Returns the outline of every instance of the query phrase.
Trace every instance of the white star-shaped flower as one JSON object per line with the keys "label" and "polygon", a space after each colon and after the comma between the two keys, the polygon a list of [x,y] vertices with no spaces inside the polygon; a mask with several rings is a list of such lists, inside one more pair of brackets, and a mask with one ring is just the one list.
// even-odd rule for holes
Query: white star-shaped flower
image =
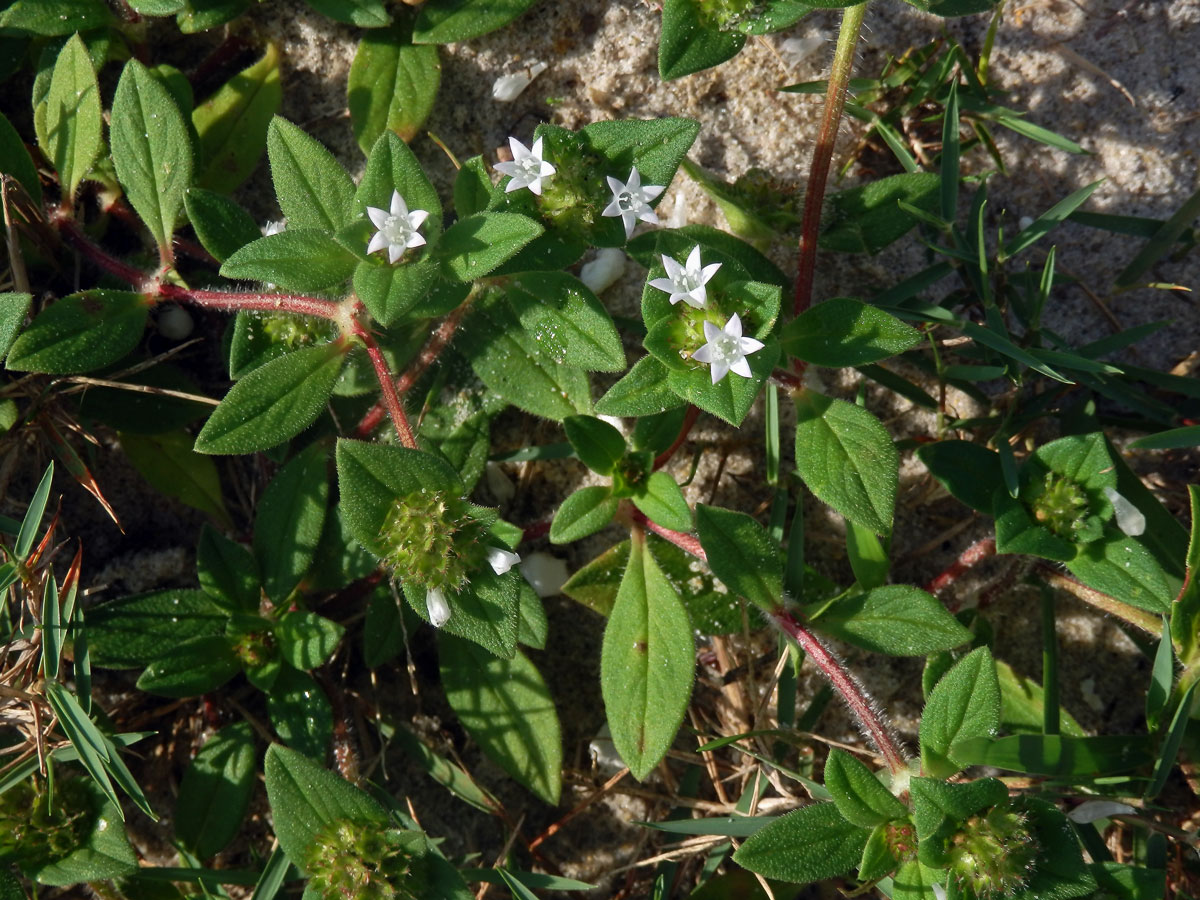
{"label": "white star-shaped flower", "polygon": [[533,143],[532,148],[528,148],[516,138],[510,137],[509,143],[513,158],[511,162],[500,162],[495,165],[495,170],[511,177],[505,189],[506,193],[527,187],[535,195],[541,195],[543,181],[556,173],[556,167],[544,159],[542,147],[543,139],[539,137]]}
{"label": "white star-shaped flower", "polygon": [[603,216],[611,217],[620,216],[624,226],[627,239],[631,236],[637,220],[657,224],[659,220],[655,212],[649,204],[663,192],[665,186],[642,185],[640,173],[632,167],[628,181],[624,183],[611,176],[607,176],[607,182],[614,198],[602,212]]}
{"label": "white star-shaped flower", "polygon": [[747,378],[752,377],[752,373],[746,359],[747,355],[761,349],[765,345],[757,339],[742,337],[742,325],[738,314],[733,314],[723,329],[708,321],[703,322],[706,343],[692,354],[692,359],[709,364],[712,382],[716,384],[730,371]]}
{"label": "white star-shaped flower", "polygon": [[649,282],[650,286],[666,292],[670,295],[669,300],[672,306],[682,300],[694,308],[704,308],[706,304],[706,284],[721,267],[720,263],[701,266],[700,248],[698,244],[690,252],[685,264],[681,265],[673,258],[664,254],[661,258],[668,277],[654,279]]}
{"label": "white star-shaped flower", "polygon": [[427,611],[431,624],[437,628],[441,628],[449,619],[451,615],[451,610],[447,601],[444,591],[438,588],[428,588],[426,597]]}
{"label": "white star-shaped flower", "polygon": [[369,243],[367,249],[368,255],[387,248],[390,263],[395,264],[403,255],[405,250],[423,245],[427,240],[417,231],[430,214],[424,210],[414,210],[410,212],[405,201],[398,191],[393,190],[390,210],[367,206],[367,215],[378,230]]}
{"label": "white star-shaped flower", "polygon": [[490,547],[487,551],[486,558],[488,563],[497,575],[502,575],[506,573],[515,565],[519,563],[521,559],[519,555],[515,553],[502,548],[494,547]]}

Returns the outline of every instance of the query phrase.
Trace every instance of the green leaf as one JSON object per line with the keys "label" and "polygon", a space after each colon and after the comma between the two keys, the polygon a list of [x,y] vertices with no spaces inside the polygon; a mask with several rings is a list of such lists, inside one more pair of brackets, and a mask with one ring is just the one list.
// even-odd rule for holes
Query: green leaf
{"label": "green leaf", "polygon": [[695,660],[695,652],[689,619],[680,599],[645,546],[644,537],[636,532],[630,559],[605,631],[601,660],[601,684],[607,719],[615,747],[636,778],[643,781],[670,748],[684,715],[691,692]]}
{"label": "green leaf", "polygon": [[237,250],[222,265],[220,271],[223,276],[232,279],[251,280],[274,284],[283,289],[301,292],[318,292],[335,289],[351,278],[359,261],[352,253],[324,232],[313,229],[290,228],[286,231],[261,237]]}
{"label": "green leaf", "polygon": [[604,528],[611,522],[617,511],[619,500],[613,497],[611,488],[604,486],[588,486],[574,492],[566,497],[556,513],[551,525],[550,540],[554,543],[568,543],[579,540]]}
{"label": "green leaf", "polygon": [[1069,560],[1076,555],[1075,545],[1051,533],[1047,528],[1035,523],[1024,504],[1010,496],[1004,488],[997,488],[993,498],[993,512],[995,523],[997,552],[1003,554],[1026,554],[1061,561]]}
{"label": "green leaf", "polygon": [[[324,760],[333,736],[333,717],[331,705],[324,691],[309,674],[284,665],[267,697],[268,715],[277,734],[288,746],[313,759]],[[280,822],[275,821],[276,835],[283,844]]]}
{"label": "green leaf", "polygon": [[975,510],[991,515],[993,511],[993,497],[996,490],[1004,488],[1004,478],[998,454],[980,445],[958,440],[946,440],[920,446],[915,453],[930,472],[954,497]]}
{"label": "green leaf", "polygon": [[193,187],[186,192],[184,200],[186,213],[202,245],[219,262],[223,262],[244,246],[248,245],[262,236],[258,226],[250,215],[232,199],[216,193]]}
{"label": "green leaf", "polygon": [[386,445],[339,439],[336,450],[340,507],[351,534],[362,544],[378,556],[386,555],[386,548],[379,542],[379,537],[398,499],[423,491],[446,491],[460,496],[464,487],[457,473],[444,459],[427,452]]}
{"label": "green leaf", "polygon": [[[450,619],[440,627],[442,631],[474,642],[498,657],[509,659],[516,653],[520,613],[519,584],[522,580],[516,569],[499,576],[486,569],[474,573],[469,584],[457,593],[447,597],[452,613]],[[425,620],[429,621],[426,590],[407,581],[403,583],[405,595],[411,607]]]}
{"label": "green leaf", "polygon": [[746,514],[701,504],[696,507],[697,532],[713,572],[736,594],[745,598],[766,611],[779,607],[783,591],[783,562],[779,548],[759,523]]}
{"label": "green leaf", "polygon": [[453,280],[468,282],[488,274],[512,257],[533,239],[543,233],[543,227],[532,219],[516,213],[498,212],[485,212],[461,218],[446,230],[433,250],[434,257],[440,261],[444,273]]}
{"label": "green leaf", "polygon": [[891,821],[908,817],[908,809],[883,785],[869,768],[856,758],[834,747],[830,752],[824,768],[824,784],[831,794],[838,811],[845,820],[860,827],[869,828]]}
{"label": "green leaf", "polygon": [[79,35],[75,34],[64,46],[55,65],[46,102],[45,120],[49,145],[43,148],[58,173],[65,198],[72,198],[80,182],[90,169],[102,146],[102,112],[97,79],[88,51]]}
{"label": "green leaf", "polygon": [[171,258],[171,239],[183,204],[184,194],[191,182],[193,161],[189,135],[182,115],[166,88],[137,60],[130,60],[123,71],[113,101],[110,132],[112,156],[117,176],[131,203],[152,234],[164,259]]}
{"label": "green leaf", "polygon": [[227,194],[237,187],[255,170],[263,150],[269,126],[282,101],[278,46],[268,42],[262,58],[231,78],[212,96],[193,110],[192,118],[199,140],[199,152],[202,164],[195,176],[199,187]]}
{"label": "green leaf", "polygon": [[345,631],[344,627],[331,620],[307,611],[295,610],[286,613],[275,627],[274,633],[283,659],[298,670],[310,670],[319,667],[332,657]]}
{"label": "green leaf", "polygon": [[1004,783],[995,778],[983,778],[964,783],[950,783],[936,778],[914,777],[909,781],[913,810],[912,820],[917,829],[918,839],[922,841],[940,831],[948,820],[955,824],[961,823],[985,809],[1003,803],[1008,797],[1008,791]]}
{"label": "green leaf", "polygon": [[197,437],[195,448],[197,452],[215,454],[249,453],[270,448],[300,433],[314,421],[325,406],[342,367],[347,345],[333,342],[295,351],[279,357],[254,370],[236,383],[212,414]]}
{"label": "green leaf", "polygon": [[192,34],[216,28],[237,17],[249,9],[251,0],[185,0],[184,9],[177,15],[177,22],[181,32],[185,34]]}
{"label": "green leaf", "polygon": [[528,582],[523,577],[519,583],[519,620],[518,643],[539,650],[544,650],[549,634],[549,624],[544,605],[541,599]]}
{"label": "green leaf", "polygon": [[431,0],[420,7],[414,29],[413,40],[422,44],[464,41],[497,30],[515,19],[528,9],[537,0]]}
{"label": "green leaf", "polygon": [[177,838],[197,858],[206,859],[221,851],[238,834],[253,792],[256,772],[256,756],[252,729],[248,722],[236,722],[219,730],[208,739],[185,772],[180,785],[175,817]]}
{"label": "green leaf", "polygon": [[319,444],[313,444],[290,460],[277,474],[263,494],[256,514],[253,547],[266,595],[277,604],[283,604],[308,571],[323,529],[329,488],[326,473],[329,452]]}
{"label": "green leaf", "polygon": [[631,499],[635,506],[655,524],[675,531],[686,532],[692,529],[692,512],[679,486],[673,477],[662,471],[651,474],[639,492],[634,494]]}
{"label": "green leaf", "polygon": [[599,299],[579,280],[564,272],[532,272],[515,276],[507,285],[505,297],[537,355],[560,364],[566,363],[592,371],[623,371],[626,365],[623,347],[611,317]]}
{"label": "green leaf", "polygon": [[766,346],[746,357],[752,373],[751,379],[729,373],[716,384],[712,384],[709,366],[695,365],[686,371],[668,370],[667,383],[671,390],[681,398],[735,426],[743,421],[777,362],[779,351],[777,343],[769,342]]}
{"label": "green leaf", "polygon": [[350,177],[324,146],[295,125],[277,116],[271,120],[267,133],[267,145],[272,177],[279,204],[291,228],[318,229],[335,233],[351,223],[360,215],[354,204],[355,187]]}
{"label": "green leaf", "polygon": [[174,647],[168,655],[159,657],[149,664],[137,681],[138,690],[170,697],[193,697],[216,690],[241,670],[241,663],[235,653],[230,639],[223,635],[196,636]]}
{"label": "green leaf", "polygon": [[626,443],[622,434],[611,424],[591,416],[569,416],[562,421],[567,437],[581,462],[597,473],[605,475],[611,474],[624,457],[626,450]]}
{"label": "green leaf", "polygon": [[1162,569],[1152,554],[1136,538],[1120,537],[1087,544],[1080,548],[1078,554],[1066,562],[1067,568],[1086,585],[1114,597],[1122,602],[1154,613],[1165,614],[1171,611],[1176,592],[1172,590]]}
{"label": "green leaf", "polygon": [[1182,664],[1190,668],[1195,665],[1200,655],[1200,486],[1188,485],[1191,519],[1191,533],[1186,555],[1186,576],[1183,588],[1170,613],[1170,627],[1174,648]]}
{"label": "green leaf", "polygon": [[839,639],[875,652],[898,656],[919,656],[960,646],[972,639],[972,635],[936,598],[911,585],[886,585],[837,601],[813,621],[820,630]]}
{"label": "green leaf", "polygon": [[402,611],[389,585],[383,585],[372,591],[369,599],[362,633],[363,639],[363,661],[368,668],[374,669],[390,661],[404,650],[404,631]]}
{"label": "green leaf", "polygon": [[389,210],[393,191],[398,191],[405,200],[410,211],[425,210],[430,214],[420,228],[430,248],[435,245],[442,230],[442,208],[437,192],[427,178],[413,153],[398,136],[386,131],[371,149],[363,176],[355,193],[355,220],[363,229],[363,247],[368,243],[373,229],[366,217],[366,206]]}
{"label": "green leaf", "polygon": [[883,586],[887,581],[890,565],[888,547],[870,530],[851,522],[846,522],[846,541],[847,555],[856,580],[861,588],[868,590]]}
{"label": "green leaf", "polygon": [[1076,737],[1039,734],[1022,734],[997,738],[981,735],[964,736],[953,740],[952,754],[963,766],[982,765],[1032,774],[1087,778],[1131,771],[1151,761],[1153,757],[1149,735],[1111,735]]}
{"label": "green leaf", "polygon": [[183,430],[153,435],[118,433],[121,448],[130,462],[160,494],[177,499],[188,506],[208,514],[222,524],[231,525],[232,521],[224,504],[218,472],[212,459],[197,453],[193,450],[194,439]]}
{"label": "green leaf", "polygon": [[948,778],[969,764],[961,759],[953,747],[955,743],[971,738],[990,738],[999,727],[1001,701],[998,681],[990,651],[982,646],[959,661],[938,683],[927,700],[919,728],[923,774]]}
{"label": "green leaf", "polygon": [[265,783],[276,835],[280,845],[293,863],[300,867],[319,833],[340,821],[384,826],[388,820],[385,810],[366,793],[350,784],[318,763],[295,751],[274,743],[267,751],[264,764]]}
{"label": "green leaf", "polygon": [[202,529],[196,554],[198,580],[205,593],[223,608],[231,612],[237,611],[257,614],[260,606],[260,586],[256,575],[257,565],[252,554],[244,545],[235,542],[214,529],[206,523]]}
{"label": "green leaf", "polygon": [[61,374],[91,371],[117,361],[133,350],[142,337],[148,313],[147,298],[137,293],[96,289],[66,296],[43,310],[13,344],[7,359],[7,367],[11,370]]}
{"label": "green leaf", "polygon": [[[1040,733],[1044,725],[1044,693],[1041,684],[1033,679],[1018,674],[1004,661],[995,661],[1002,696],[1001,727],[1004,731],[1031,733]],[[1065,736],[1084,737],[1085,732],[1075,719],[1064,709],[1060,709],[1060,727]]]}
{"label": "green leaf", "polygon": [[862,407],[806,390],[797,397],[796,464],[800,476],[815,495],[848,519],[878,534],[890,534],[898,480],[898,454],[888,433],[875,417]]}
{"label": "green leaf", "polygon": [[163,655],[172,653],[176,646],[194,637],[224,634],[228,614],[202,591],[174,589],[125,597],[90,609],[87,614],[87,630],[89,649],[93,665],[116,669],[140,668]]}
{"label": "green leaf", "polygon": [[[82,812],[86,830],[76,838],[79,842],[67,856],[43,865],[27,868],[25,873],[39,884],[53,887],[58,886],[65,887],[93,881],[98,882],[129,875],[138,871],[138,859],[129,843],[120,809],[114,801],[106,798],[99,788],[85,780],[79,780],[79,787],[70,786],[69,791],[78,790],[87,795],[87,809]],[[18,884],[14,897],[24,900],[26,893]]]}
{"label": "green leaf", "polygon": [[511,307],[503,297],[482,297],[460,331],[459,346],[482,382],[506,400],[535,415],[557,420],[577,413],[590,413],[590,389],[585,371],[544,355],[535,334],[522,328]]}
{"label": "green leaf", "polygon": [[393,266],[375,259],[370,259],[360,262],[354,271],[353,289],[376,321],[385,326],[393,324],[428,295],[437,282],[439,270],[437,263],[430,255],[405,264]]}
{"label": "green leaf", "polygon": [[778,337],[784,353],[812,364],[833,367],[857,366],[872,363],[900,353],[912,347],[921,340],[920,332],[884,311],[849,298],[833,298],[820,303],[803,313],[784,327]]}
{"label": "green leaf", "polygon": [[1018,254],[1054,229],[1089,198],[1092,193],[1102,184],[1104,179],[1100,179],[1074,192],[1037,217],[1034,222],[1011,238],[1004,246],[998,256],[1001,262]]}
{"label": "green leaf", "polygon": [[667,368],[653,356],[647,355],[637,361],[629,370],[596,404],[597,414],[621,416],[649,416],[682,406],[684,401],[667,386]]}
{"label": "green leaf", "polygon": [[826,220],[819,239],[821,249],[847,253],[877,253],[909,231],[917,222],[917,218],[899,206],[900,200],[930,214],[937,212],[940,201],[940,177],[935,173],[915,172],[894,175],[827,196]]}
{"label": "green leaf", "polygon": [[42,36],[53,36],[66,35],[108,25],[113,21],[113,16],[104,0],[17,0],[0,13],[0,29],[29,33]]}
{"label": "green leaf", "polygon": [[815,803],[792,812],[772,822],[752,835],[732,857],[736,863],[766,878],[798,883],[809,883],[845,875],[859,862],[869,832],[846,821],[833,803]]}
{"label": "green leaf", "polygon": [[486,210],[495,191],[486,165],[481,156],[475,156],[463,163],[455,179],[453,188],[454,208],[457,215],[463,217]]}
{"label": "green leaf", "polygon": [[384,3],[380,0],[304,0],[312,8],[336,21],[364,28],[379,28],[388,25],[391,21]]}
{"label": "green leaf", "polygon": [[0,170],[9,174],[19,182],[36,204],[40,204],[42,199],[40,180],[32,160],[22,138],[4,114],[0,112]]}
{"label": "green leaf", "polygon": [[[347,79],[347,101],[354,135],[364,153],[368,152],[385,130],[391,130],[407,143],[414,137],[433,109],[441,77],[441,65],[436,47],[412,45],[410,27],[399,22],[390,29],[366,32],[361,38]],[[460,216],[470,213],[455,206]]]}
{"label": "green leaf", "polygon": [[561,786],[562,751],[559,720],[546,685],[536,668],[519,651],[510,659],[498,659],[476,644],[443,635],[438,642],[441,680],[448,701],[465,729],[493,761],[548,804],[558,804]]}
{"label": "green leaf", "polygon": [[929,866],[918,859],[904,861],[895,873],[892,880],[892,900],[937,900],[938,896],[934,889],[934,885],[944,886],[947,879],[946,870]]}
{"label": "green leaf", "polygon": [[745,44],[746,36],[740,32],[720,30],[702,20],[699,7],[695,0],[664,0],[662,11],[662,26],[658,57],[659,77],[669,80],[685,76],[719,64],[735,56]]}

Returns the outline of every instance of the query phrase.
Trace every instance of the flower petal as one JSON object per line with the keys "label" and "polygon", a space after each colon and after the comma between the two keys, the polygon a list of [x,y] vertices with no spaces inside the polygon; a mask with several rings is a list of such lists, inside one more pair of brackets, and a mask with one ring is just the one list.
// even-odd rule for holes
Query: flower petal
{"label": "flower petal", "polygon": [[388,247],[389,243],[383,232],[376,232],[371,239],[368,245],[367,250],[368,255]]}
{"label": "flower petal", "polygon": [[730,369],[729,363],[723,361],[719,361],[712,364],[710,368],[711,380],[714,385],[723,379]]}
{"label": "flower petal", "polygon": [[391,200],[390,210],[392,215],[399,216],[407,216],[409,211],[405,200],[397,190],[393,190],[393,194]]}
{"label": "flower petal", "polygon": [[491,547],[487,549],[486,558],[488,563],[497,575],[505,574],[515,565],[519,563],[521,559],[518,554],[498,547]]}
{"label": "flower petal", "polygon": [[741,338],[742,334],[742,325],[739,314],[734,313],[730,318],[726,324],[724,331],[726,335],[737,338]]}
{"label": "flower petal", "polygon": [[451,615],[451,610],[447,602],[444,592],[440,589],[432,588],[427,591],[426,599],[427,611],[431,624],[440,629],[449,619]]}
{"label": "flower petal", "polygon": [[740,351],[744,356],[756,352],[764,347],[764,343],[753,338],[743,337],[739,339],[739,345]]}
{"label": "flower petal", "polygon": [[681,298],[675,291],[675,283],[669,278],[657,278],[648,282],[649,286],[665,292],[672,295],[671,301],[673,305]]}
{"label": "flower petal", "polygon": [[691,359],[706,364],[712,362],[712,348],[711,344],[705,344],[693,352]]}
{"label": "flower petal", "polygon": [[741,356],[729,364],[729,370],[742,377],[747,378],[754,377],[745,356]]}
{"label": "flower petal", "polygon": [[368,206],[366,211],[369,218],[376,228],[383,228],[390,215],[388,211],[380,208],[372,207]]}
{"label": "flower petal", "polygon": [[703,328],[706,342],[710,344],[724,333],[720,327],[705,319],[703,323]]}

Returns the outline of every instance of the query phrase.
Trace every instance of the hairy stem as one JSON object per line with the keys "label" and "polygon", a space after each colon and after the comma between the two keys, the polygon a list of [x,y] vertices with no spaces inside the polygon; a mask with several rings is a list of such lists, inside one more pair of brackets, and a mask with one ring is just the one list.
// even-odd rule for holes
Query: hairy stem
{"label": "hairy stem", "polygon": [[656,471],[666,465],[686,440],[699,417],[700,411],[695,405],[689,404],[678,435],[670,446],[654,460],[653,468]]}
{"label": "hairy stem", "polygon": [[891,729],[876,709],[859,682],[846,670],[839,659],[814,635],[785,610],[779,609],[771,614],[775,623],[804,650],[842,697],[859,723],[864,733],[880,752],[893,776],[908,770],[904,755]]}
{"label": "hairy stem", "polygon": [[395,380],[379,347],[372,336],[356,320],[353,327],[355,336],[362,342],[374,369],[383,398],[383,403],[392,421],[398,437],[403,446],[410,449],[415,449],[417,444],[396,388]]}
{"label": "hairy stem", "polygon": [[1051,586],[1071,594],[1084,602],[1116,617],[1147,632],[1154,637],[1161,633],[1161,621],[1158,616],[1127,604],[1109,595],[1091,588],[1072,578],[1061,573],[1049,563],[1040,563],[1034,571]]}
{"label": "hairy stem", "polygon": [[793,313],[797,315],[810,308],[820,223],[826,185],[839,124],[843,110],[856,46],[868,3],[864,2],[844,10],[834,57],[828,81],[825,105],[808,178],[799,244],[798,270],[795,285]]}

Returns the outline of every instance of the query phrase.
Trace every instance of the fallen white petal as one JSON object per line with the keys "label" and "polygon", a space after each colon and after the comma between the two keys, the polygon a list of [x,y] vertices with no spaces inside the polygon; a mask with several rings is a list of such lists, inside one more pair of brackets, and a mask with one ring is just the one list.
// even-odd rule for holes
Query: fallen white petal
{"label": "fallen white petal", "polygon": [[1127,535],[1133,537],[1139,536],[1144,533],[1146,526],[1146,520],[1144,514],[1114,489],[1106,486],[1103,490],[1105,495],[1112,504],[1117,524],[1121,531]]}
{"label": "fallen white petal", "polygon": [[527,555],[520,563],[521,573],[540,598],[558,595],[569,577],[567,566],[564,561],[547,553],[539,551]]}
{"label": "fallen white petal", "polygon": [[1081,824],[1089,823],[1117,815],[1128,815],[1136,812],[1135,808],[1126,804],[1107,800],[1092,800],[1084,803],[1067,813],[1067,817],[1072,821]]}
{"label": "fallen white petal", "polygon": [[625,273],[627,262],[627,257],[623,250],[616,248],[602,248],[597,251],[595,258],[582,266],[580,273],[580,279],[594,294],[599,294],[616,282]]}
{"label": "fallen white petal", "polygon": [[500,102],[510,102],[516,99],[529,85],[540,74],[549,66],[544,62],[537,62],[526,70],[497,78],[493,85],[492,94],[494,99]]}

